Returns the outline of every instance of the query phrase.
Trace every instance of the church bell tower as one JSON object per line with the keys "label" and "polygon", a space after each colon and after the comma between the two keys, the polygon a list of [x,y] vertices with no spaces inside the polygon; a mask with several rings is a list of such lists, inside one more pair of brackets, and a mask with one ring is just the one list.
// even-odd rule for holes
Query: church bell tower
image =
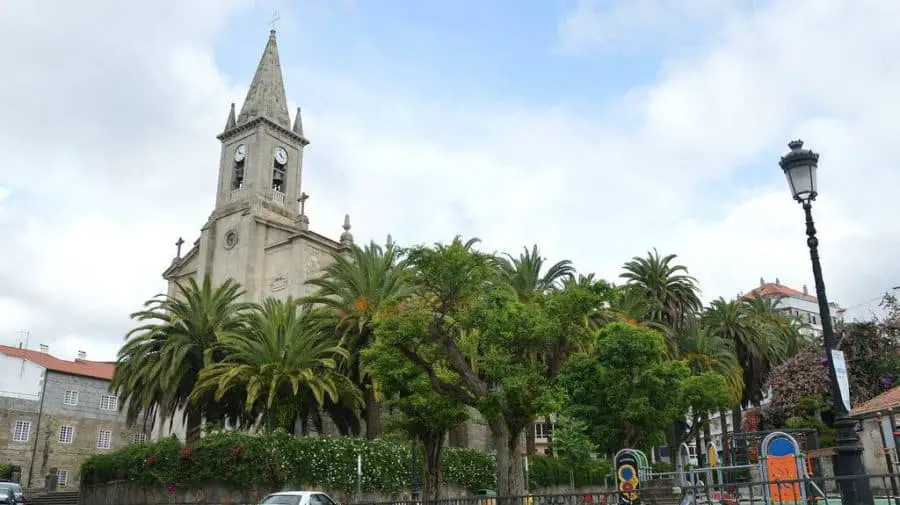
{"label": "church bell tower", "polygon": [[274,29],[270,35],[241,109],[236,116],[233,103],[227,118],[224,130],[217,138],[222,142],[215,213],[227,212],[230,207],[251,202],[263,206],[272,213],[292,221],[299,219],[298,201],[301,196],[303,149],[309,143],[303,132],[300,108],[298,108],[292,126],[289,115]]}

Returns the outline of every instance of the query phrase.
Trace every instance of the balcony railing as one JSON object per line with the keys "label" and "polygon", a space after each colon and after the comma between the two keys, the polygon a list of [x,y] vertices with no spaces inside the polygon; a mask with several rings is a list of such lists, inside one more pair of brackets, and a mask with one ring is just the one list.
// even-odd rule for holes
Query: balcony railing
{"label": "balcony railing", "polygon": [[285,205],[285,194],[280,191],[276,189],[272,189],[271,192],[270,199],[277,203],[281,205]]}
{"label": "balcony railing", "polygon": [[228,197],[228,201],[231,202],[238,201],[243,199],[247,197],[248,192],[246,187],[240,187],[231,191]]}

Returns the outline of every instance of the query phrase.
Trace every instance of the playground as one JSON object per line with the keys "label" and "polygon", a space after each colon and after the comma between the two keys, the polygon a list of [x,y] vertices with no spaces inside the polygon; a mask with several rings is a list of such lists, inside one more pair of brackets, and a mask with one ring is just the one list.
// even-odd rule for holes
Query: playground
{"label": "playground", "polygon": [[[675,456],[675,470],[671,472],[654,472],[645,453],[637,449],[625,448],[615,455],[613,474],[618,505],[639,505],[657,500],[644,500],[646,492],[652,488],[659,488],[665,483],[679,499],[679,505],[690,505],[719,503],[726,505],[772,505],[776,504],[841,505],[841,500],[834,479],[825,477],[817,463],[807,456],[816,446],[815,434],[807,430],[785,431],[744,433],[732,437],[723,444],[724,459],[715,444],[709,442],[703,455],[693,454],[686,442],[681,445]],[[882,485],[872,482],[875,505],[900,505],[897,489],[898,475],[863,477],[883,479]]]}

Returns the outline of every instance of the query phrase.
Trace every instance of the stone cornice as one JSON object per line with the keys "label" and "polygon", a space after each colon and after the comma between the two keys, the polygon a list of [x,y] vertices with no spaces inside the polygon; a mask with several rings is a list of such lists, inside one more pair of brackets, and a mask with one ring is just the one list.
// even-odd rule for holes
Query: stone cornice
{"label": "stone cornice", "polygon": [[221,141],[224,141],[235,136],[253,129],[260,125],[264,125],[272,128],[278,132],[290,138],[302,146],[306,146],[310,143],[304,136],[296,133],[289,129],[284,127],[265,117],[258,117],[246,122],[238,125],[220,134],[216,138]]}

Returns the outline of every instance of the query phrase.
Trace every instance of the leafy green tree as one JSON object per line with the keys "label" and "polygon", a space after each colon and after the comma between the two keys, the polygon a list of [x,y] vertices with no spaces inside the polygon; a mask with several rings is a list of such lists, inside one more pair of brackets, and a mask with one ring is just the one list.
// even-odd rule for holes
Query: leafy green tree
{"label": "leafy green tree", "polygon": [[682,396],[682,382],[690,376],[690,370],[684,362],[668,359],[665,341],[658,332],[625,323],[612,323],[600,330],[596,337],[596,345],[590,354],[574,357],[566,366],[558,381],[566,395],[565,413],[569,417],[581,420],[588,426],[590,436],[601,451],[611,453],[624,447],[644,447],[662,442],[665,428],[684,412]]}
{"label": "leafy green tree", "polygon": [[306,281],[317,290],[304,301],[317,307],[343,339],[343,345],[349,352],[342,364],[348,375],[359,387],[364,399],[364,415],[366,422],[366,436],[370,439],[377,438],[381,432],[381,406],[377,392],[377,387],[361,362],[361,354],[373,340],[373,320],[380,312],[394,310],[409,294],[399,250],[390,242],[384,247],[372,242],[364,247],[354,246],[348,251],[339,251],[334,253],[332,262],[320,277]]}
{"label": "leafy green tree", "polygon": [[200,285],[191,278],[187,284],[177,283],[174,295],[158,295],[145,303],[145,308],[130,316],[140,324],[126,335],[127,341],[118,354],[115,373],[110,388],[119,395],[121,408],[126,409],[126,419],[132,423],[144,416],[147,423],[158,412],[171,422],[179,409],[185,413],[187,439],[198,439],[204,417],[209,421],[228,420],[238,425],[242,411],[233,397],[222,397],[216,400],[206,396],[193,403],[188,401],[203,368],[224,359],[225,354],[220,344],[223,340],[243,334],[245,314],[253,311],[253,304],[238,302],[244,293],[239,284],[232,280],[227,280],[217,287],[213,287],[211,279],[206,276]]}
{"label": "leafy green tree", "polygon": [[562,417],[557,422],[554,437],[551,442],[554,452],[569,466],[569,478],[571,487],[575,488],[575,473],[586,468],[593,457],[596,447],[588,434],[588,426],[583,420]]}
{"label": "leafy green tree", "polygon": [[[570,260],[562,260],[544,269],[545,259],[541,255],[536,244],[530,250],[526,247],[518,257],[506,255],[505,261],[501,261],[501,269],[505,279],[520,301],[524,303],[531,303],[537,300],[541,295],[563,286],[566,281],[574,278],[575,271]],[[535,424],[533,420],[526,429],[526,454],[535,455]],[[545,417],[545,422],[549,425],[550,419]]]}
{"label": "leafy green tree", "polygon": [[487,421],[497,449],[497,480],[500,493],[509,497],[524,493],[521,441],[522,432],[535,417],[557,410],[559,397],[552,383],[557,371],[552,364],[563,363],[577,341],[587,338],[588,330],[582,325],[586,315],[599,304],[591,290],[573,288],[542,294],[534,303],[523,303],[507,288],[496,257],[473,249],[478,240],[463,241],[458,237],[449,244],[412,248],[408,254],[415,296],[397,313],[384,315],[378,326],[377,339],[394,348],[427,375],[433,391],[479,410]]}
{"label": "leafy green tree", "polygon": [[[377,340],[362,352],[363,363],[381,386],[386,397],[386,407],[395,415],[389,418],[388,427],[398,429],[412,439],[421,443],[425,457],[425,480],[423,488],[423,500],[438,500],[440,496],[440,485],[443,479],[441,460],[444,439],[449,431],[467,419],[466,408],[453,397],[442,395],[434,391],[427,375],[403,356],[396,348]],[[446,371],[437,370],[439,376],[447,376]]]}
{"label": "leafy green tree", "polygon": [[327,401],[336,403],[353,401],[358,398],[357,391],[351,381],[337,370],[338,360],[348,355],[336,339],[322,338],[322,332],[298,300],[291,298],[284,300],[268,298],[260,309],[247,314],[244,331],[221,337],[220,344],[225,352],[224,359],[206,366],[201,372],[191,397],[191,401],[200,401],[211,393],[217,401],[230,392],[242,392],[245,411],[248,415],[254,412],[261,413],[260,422],[270,431],[279,428],[292,432],[298,419],[304,420],[324,407]]}

